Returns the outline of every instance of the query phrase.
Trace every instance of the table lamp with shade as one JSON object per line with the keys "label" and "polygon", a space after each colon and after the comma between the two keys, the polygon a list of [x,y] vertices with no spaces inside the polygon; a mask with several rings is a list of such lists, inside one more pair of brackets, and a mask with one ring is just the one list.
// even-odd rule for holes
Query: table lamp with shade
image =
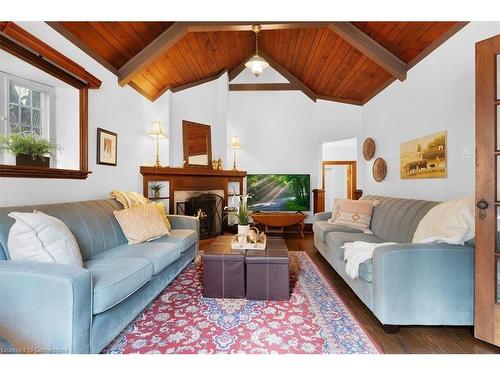
{"label": "table lamp with shade", "polygon": [[154,166],[157,167],[161,167],[160,161],[159,146],[159,139],[163,139],[167,138],[167,135],[161,122],[154,122],[151,127],[148,133],[148,135],[152,137],[152,138],[156,138],[157,147],[156,154],[156,161]]}
{"label": "table lamp with shade", "polygon": [[233,170],[237,170],[236,163],[236,150],[241,147],[239,140],[237,136],[232,136],[230,140],[229,148],[233,149]]}

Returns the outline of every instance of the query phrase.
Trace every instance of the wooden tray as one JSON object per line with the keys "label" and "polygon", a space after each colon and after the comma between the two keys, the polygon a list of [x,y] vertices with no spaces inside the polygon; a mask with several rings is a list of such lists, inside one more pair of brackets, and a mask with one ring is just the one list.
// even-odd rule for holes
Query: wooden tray
{"label": "wooden tray", "polygon": [[239,236],[237,233],[233,238],[231,242],[231,248],[234,250],[265,250],[266,248],[267,240],[267,236],[264,237],[264,242],[262,243],[255,243],[245,242],[241,244],[240,244],[238,240]]}

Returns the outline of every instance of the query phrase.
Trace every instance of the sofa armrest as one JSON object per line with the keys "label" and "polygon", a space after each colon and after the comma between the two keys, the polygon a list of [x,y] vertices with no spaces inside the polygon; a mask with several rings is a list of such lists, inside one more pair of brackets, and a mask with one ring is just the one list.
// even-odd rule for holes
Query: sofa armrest
{"label": "sofa armrest", "polygon": [[331,218],[332,214],[332,212],[320,212],[322,213],[318,213],[314,214],[313,218],[313,222],[321,221],[325,221]]}
{"label": "sofa armrest", "polygon": [[416,324],[423,325],[473,325],[474,287],[474,251],[473,247],[435,243],[437,244],[400,244],[384,246],[375,249],[372,266],[373,278],[373,312],[383,324],[400,325]]}
{"label": "sofa armrest", "polygon": [[89,353],[90,347],[90,332],[92,312],[92,285],[90,272],[82,268],[53,263],[48,263],[21,261],[0,261],[0,336],[5,338],[21,353]]}
{"label": "sofa armrest", "polygon": [[192,216],[178,215],[167,215],[167,217],[172,225],[172,229],[192,229],[199,233],[199,227],[200,223],[198,218]]}

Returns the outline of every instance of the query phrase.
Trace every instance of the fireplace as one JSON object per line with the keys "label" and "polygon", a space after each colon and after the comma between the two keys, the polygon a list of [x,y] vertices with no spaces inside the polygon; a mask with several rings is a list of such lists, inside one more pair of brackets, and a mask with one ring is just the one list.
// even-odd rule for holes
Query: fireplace
{"label": "fireplace", "polygon": [[200,239],[214,237],[223,234],[223,221],[222,223],[223,204],[224,200],[222,196],[212,193],[196,193],[189,196],[186,200],[176,203],[176,211],[178,215],[197,216],[200,221]]}
{"label": "fireplace", "polygon": [[243,183],[247,173],[244,171],[222,170],[218,170],[199,168],[181,168],[140,166],[140,171],[143,176],[143,192],[144,196],[148,196],[149,192],[149,183],[155,181],[164,182],[168,184],[169,213],[174,215],[177,207],[176,203],[188,200],[181,197],[183,192],[194,192],[215,193],[223,197],[224,202],[223,207],[228,205],[228,195],[233,192],[233,184],[239,185],[235,192],[240,195],[243,191]]}

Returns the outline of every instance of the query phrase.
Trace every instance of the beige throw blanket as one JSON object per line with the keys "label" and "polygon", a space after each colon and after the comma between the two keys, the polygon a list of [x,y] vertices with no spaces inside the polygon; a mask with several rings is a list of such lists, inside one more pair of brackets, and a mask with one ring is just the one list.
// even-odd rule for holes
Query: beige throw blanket
{"label": "beige throw blanket", "polygon": [[125,209],[135,207],[135,206],[150,203],[150,200],[146,198],[142,195],[138,193],[134,192],[116,191],[111,191],[111,195],[116,198],[116,200],[122,204]]}
{"label": "beige throw blanket", "polygon": [[467,241],[475,237],[475,223],[474,214],[475,212],[474,197],[467,197],[453,200],[439,204],[431,209],[420,222],[415,232],[412,243],[424,243],[439,242],[453,244],[462,245]]}

